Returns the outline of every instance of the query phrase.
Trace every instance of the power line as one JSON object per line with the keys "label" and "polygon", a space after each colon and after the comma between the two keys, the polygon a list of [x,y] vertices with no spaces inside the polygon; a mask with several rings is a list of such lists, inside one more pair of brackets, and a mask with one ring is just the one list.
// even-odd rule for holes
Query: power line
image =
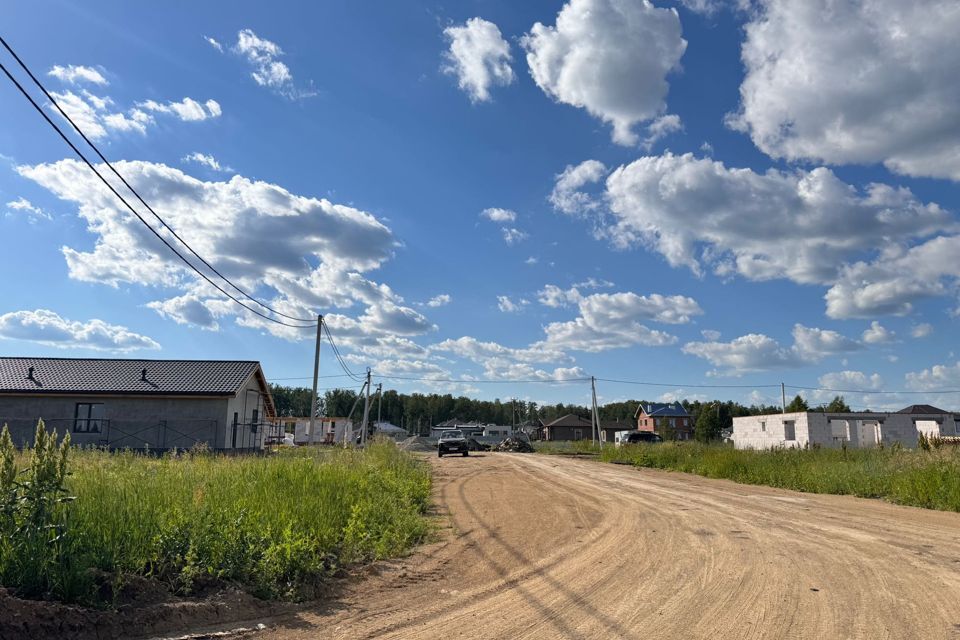
{"label": "power line", "polygon": [[591,381],[589,377],[562,379],[507,379],[493,380],[489,379],[473,380],[468,380],[448,378],[413,377],[392,375],[374,374],[373,377],[382,379],[412,381],[442,382],[468,384],[501,384],[524,383],[559,384],[565,384],[575,382],[586,382]]}
{"label": "power line", "polygon": [[[280,381],[295,380],[312,379],[312,376],[300,376],[298,377],[291,377],[275,378],[271,378],[272,381]],[[336,378],[350,377],[346,374],[334,374],[330,375],[318,376],[319,379]]]}
{"label": "power line", "polygon": [[[189,261],[136,211],[126,199],[113,187],[55,123],[49,117],[26,90],[0,61],[0,68],[34,108],[74,152],[124,205],[169,249],[185,264],[224,295],[247,310],[271,322],[294,328],[307,328],[315,326],[315,322],[307,325],[294,325],[276,319],[248,306],[224,289]],[[1,36],[0,42],[14,57],[61,113],[121,180],[160,221],[165,227],[206,265],[237,290],[250,297],[210,265],[187,245],[142,199],[137,192],[133,189],[92,144],[77,126],[64,112]],[[275,313],[296,320],[300,320],[272,310],[266,305],[255,299],[250,299]]]}
{"label": "power line", "polygon": [[327,338],[337,360],[345,374],[357,382],[363,381],[363,378],[354,373],[347,365],[336,344],[330,331],[327,323],[321,319],[321,331],[325,328]]}
{"label": "power line", "polygon": [[852,389],[837,389],[821,387],[810,387],[786,384],[785,388],[813,391],[824,391],[838,393],[851,393],[868,395],[871,394],[908,394],[920,395],[933,394],[937,395],[942,394],[955,394],[960,393],[960,389],[932,390],[927,391],[909,390],[874,390]]}
{"label": "power line", "polygon": [[752,389],[761,388],[780,388],[779,384],[741,385],[718,385],[696,384],[658,383],[653,382],[616,379],[610,379],[597,377],[596,380],[605,382],[646,386],[668,387],[681,388],[748,388]]}

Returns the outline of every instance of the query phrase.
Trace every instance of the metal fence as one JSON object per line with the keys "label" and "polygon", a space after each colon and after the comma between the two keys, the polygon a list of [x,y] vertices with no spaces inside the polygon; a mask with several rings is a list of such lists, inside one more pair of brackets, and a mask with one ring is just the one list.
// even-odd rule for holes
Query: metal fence
{"label": "metal fence", "polygon": [[[74,443],[80,445],[90,445],[113,449],[151,450],[160,452],[175,449],[190,449],[200,445],[213,450],[227,452],[249,452],[262,450],[265,445],[278,438],[282,439],[282,425],[266,422],[228,423],[225,428],[216,419],[174,419],[142,420],[54,418],[44,420],[48,431],[55,430],[60,434],[70,432]],[[7,424],[16,445],[23,447],[32,445],[38,418],[0,418],[0,426]]]}

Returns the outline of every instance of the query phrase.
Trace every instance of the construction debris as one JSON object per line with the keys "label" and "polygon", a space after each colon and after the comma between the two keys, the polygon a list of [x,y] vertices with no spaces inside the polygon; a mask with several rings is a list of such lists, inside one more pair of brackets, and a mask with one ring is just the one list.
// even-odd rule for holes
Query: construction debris
{"label": "construction debris", "polygon": [[494,451],[507,452],[532,453],[535,449],[526,441],[515,437],[511,437],[504,440],[493,448]]}

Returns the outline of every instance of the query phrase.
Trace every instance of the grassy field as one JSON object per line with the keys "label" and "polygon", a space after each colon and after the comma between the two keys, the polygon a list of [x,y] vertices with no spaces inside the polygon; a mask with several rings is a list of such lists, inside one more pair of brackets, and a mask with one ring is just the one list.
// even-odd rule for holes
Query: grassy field
{"label": "grassy field", "polygon": [[[387,442],[376,442],[363,451],[337,449],[322,451],[300,449],[267,456],[227,457],[196,452],[163,457],[69,449],[62,491],[55,490],[56,449],[48,446],[47,477],[55,477],[43,498],[41,483],[33,470],[17,474],[19,489],[7,487],[0,498],[0,584],[23,596],[108,605],[126,576],[137,575],[157,579],[175,592],[185,594],[212,583],[233,582],[263,597],[293,599],[312,596],[341,565],[402,554],[428,534],[427,510],[431,483],[428,467]],[[36,452],[17,453],[12,464],[20,469],[37,465]],[[11,496],[18,492],[20,506],[11,506]]]}
{"label": "grassy field", "polygon": [[960,449],[948,447],[926,451],[897,448],[875,449],[782,449],[770,451],[737,450],[727,445],[706,445],[693,442],[633,445],[617,448],[607,445],[602,450],[586,441],[571,443],[537,443],[538,452],[551,454],[590,453],[607,462],[629,463],[637,466],[693,473],[707,477],[729,479],[740,483],[763,485],[815,493],[837,494],[886,499],[894,503],[948,511],[960,511]]}

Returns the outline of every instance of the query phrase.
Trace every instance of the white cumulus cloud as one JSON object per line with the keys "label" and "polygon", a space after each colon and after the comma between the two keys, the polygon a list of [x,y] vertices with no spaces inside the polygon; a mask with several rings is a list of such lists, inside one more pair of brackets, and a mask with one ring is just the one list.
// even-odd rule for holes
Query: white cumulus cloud
{"label": "white cumulus cloud", "polygon": [[[435,327],[420,313],[404,305],[403,298],[383,284],[370,280],[364,273],[378,268],[391,257],[396,243],[391,230],[369,213],[322,199],[296,195],[276,185],[235,175],[227,181],[202,181],[161,163],[120,161],[114,165],[135,188],[150,195],[151,204],[210,262],[229,278],[282,312],[307,319],[318,309],[361,309],[358,316],[330,313],[325,319],[345,344],[370,344],[383,334],[410,336],[432,331]],[[124,283],[154,288],[162,296],[149,307],[174,320],[213,330],[224,317],[292,340],[312,337],[309,331],[269,324],[225,300],[169,252],[101,185],[89,179],[87,168],[72,159],[54,163],[17,167],[18,172],[68,202],[74,203],[96,241],[90,247],[82,238],[61,248],[71,279],[117,286]]]}
{"label": "white cumulus cloud", "polygon": [[5,203],[9,212],[26,215],[33,219],[51,219],[50,214],[39,207],[34,205],[24,197],[21,197],[16,200]]}
{"label": "white cumulus cloud", "polygon": [[960,28],[960,15],[955,2],[940,0],[859,0],[855,2],[759,0],[746,29],[741,55],[747,72],[740,88],[741,109],[728,120],[735,127],[748,133],[759,149],[776,158],[805,159],[837,164],[882,162],[892,171],[911,176],[926,176],[960,180],[960,83],[957,79],[960,57],[956,41]]}
{"label": "white cumulus cloud", "polygon": [[883,326],[880,322],[875,320],[871,322],[871,326],[863,332],[862,337],[863,342],[867,344],[886,344],[894,341],[895,333]]}
{"label": "white cumulus cloud", "polygon": [[86,83],[100,85],[107,85],[108,81],[99,70],[94,68],[80,65],[55,65],[48,71],[48,75],[70,84]]}
{"label": "white cumulus cloud", "polygon": [[135,333],[122,326],[109,324],[99,319],[92,319],[85,322],[69,320],[52,311],[43,309],[10,312],[0,315],[0,338],[26,341],[44,345],[68,349],[86,349],[121,352],[145,349],[159,349],[160,345],[151,338]]}
{"label": "white cumulus cloud", "polygon": [[881,389],[883,385],[883,380],[881,376],[876,373],[869,375],[859,371],[843,370],[845,371],[827,373],[819,377],[818,384],[822,387],[831,390],[872,391]]}
{"label": "white cumulus cloud", "polygon": [[228,166],[221,165],[217,159],[211,155],[198,152],[193,152],[182,158],[182,162],[191,162],[199,164],[217,172],[232,172],[232,169]]}
{"label": "white cumulus cloud", "polygon": [[727,342],[709,339],[705,342],[690,342],[681,347],[684,353],[701,358],[722,369],[719,373],[725,375],[738,375],[743,373],[795,367],[817,362],[826,357],[859,350],[863,348],[858,342],[833,331],[796,324],[791,332],[795,343],[790,347],[783,346],[776,340],[764,334],[748,334]]}
{"label": "white cumulus cloud", "polygon": [[529,305],[529,301],[520,297],[515,303],[509,296],[499,295],[497,298],[499,311],[506,313],[515,313],[521,311],[524,307]]}
{"label": "white cumulus cloud", "polygon": [[905,377],[907,387],[913,390],[922,391],[928,391],[960,388],[960,361],[952,365],[948,364],[938,364],[918,372],[908,372]]}
{"label": "white cumulus cloud", "polygon": [[921,323],[916,325],[911,328],[911,336],[914,338],[921,338],[926,337],[932,334],[934,329],[932,325],[928,323]]}
{"label": "white cumulus cloud", "polygon": [[439,295],[432,297],[426,304],[427,307],[435,308],[447,305],[452,301],[452,297],[448,294],[439,294]]}
{"label": "white cumulus cloud", "polygon": [[292,73],[288,65],[280,60],[284,53],[280,46],[274,42],[258,36],[254,31],[248,28],[240,30],[237,35],[237,44],[232,48],[234,52],[245,58],[252,68],[251,76],[258,85],[270,89],[278,94],[291,99],[296,99],[308,97],[315,95],[314,91],[300,89],[296,87]]}
{"label": "white cumulus cloud", "polygon": [[681,36],[680,22],[676,9],[657,8],[647,0],[570,0],[560,9],[553,27],[537,22],[522,39],[531,75],[542,90],[556,101],[582,108],[611,125],[615,143],[634,146],[640,140],[632,128],[638,123],[652,119],[662,114],[668,89],[667,74],[678,66],[687,44]]}
{"label": "white cumulus cloud", "polygon": [[512,223],[516,221],[518,215],[513,211],[508,209],[498,208],[488,208],[481,211],[481,216],[494,222],[505,223]]}
{"label": "white cumulus cloud", "polygon": [[558,210],[568,214],[576,214],[594,210],[601,204],[593,195],[581,190],[585,185],[597,183],[602,180],[607,171],[605,165],[599,161],[590,159],[575,165],[568,165],[556,178],[555,185],[549,199],[553,206]]}
{"label": "white cumulus cloud", "polygon": [[187,97],[178,102],[170,101],[164,104],[159,103],[153,100],[142,101],[138,106],[147,111],[173,115],[182,121],[200,121],[218,117],[223,113],[219,103],[211,99],[202,104],[195,100]]}
{"label": "white cumulus cloud", "polygon": [[443,71],[457,77],[459,88],[468,94],[472,102],[483,102],[491,100],[490,91],[493,86],[509,86],[515,78],[511,64],[512,58],[509,44],[502,36],[498,26],[477,16],[468,20],[462,25],[450,26],[443,30],[450,47],[444,54],[445,60]]}

